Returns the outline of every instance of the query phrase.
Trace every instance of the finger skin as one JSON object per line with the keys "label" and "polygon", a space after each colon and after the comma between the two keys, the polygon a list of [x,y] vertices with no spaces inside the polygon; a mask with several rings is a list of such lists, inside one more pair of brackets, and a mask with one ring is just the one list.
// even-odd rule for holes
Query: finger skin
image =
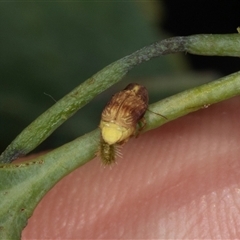
{"label": "finger skin", "polygon": [[64,178],[46,195],[37,207],[22,234],[22,239],[127,239],[148,239],[152,238],[179,239],[213,239],[240,238],[240,110],[240,98],[236,97],[227,101],[214,105],[171,122],[159,128],[143,134],[138,139],[131,139],[122,149],[123,157],[118,159],[116,164],[111,168],[102,166],[100,160],[96,158]]}

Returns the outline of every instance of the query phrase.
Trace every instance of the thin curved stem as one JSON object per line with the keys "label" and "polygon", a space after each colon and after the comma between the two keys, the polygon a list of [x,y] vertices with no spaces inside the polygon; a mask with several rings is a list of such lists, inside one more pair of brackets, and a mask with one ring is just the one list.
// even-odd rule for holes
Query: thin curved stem
{"label": "thin curved stem", "polygon": [[64,122],[80,109],[93,99],[97,95],[105,90],[117,82],[121,80],[124,75],[135,66],[138,65],[155,57],[172,53],[183,52],[188,52],[194,54],[208,55],[225,56],[240,56],[240,34],[228,34],[226,35],[196,35],[185,37],[175,37],[154,43],[135,52],[111,64],[103,69],[81,84],[46,111],[20,133],[0,156],[0,162],[5,163],[9,163],[21,155],[25,155],[34,149]]}

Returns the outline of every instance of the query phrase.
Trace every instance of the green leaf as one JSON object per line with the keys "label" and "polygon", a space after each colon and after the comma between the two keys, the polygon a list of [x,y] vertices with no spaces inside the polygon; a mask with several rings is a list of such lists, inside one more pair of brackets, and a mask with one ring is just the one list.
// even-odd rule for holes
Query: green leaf
{"label": "green leaf", "polygon": [[6,164],[0,165],[0,200],[0,239],[20,239],[21,230],[27,225],[27,219],[31,216],[34,209],[43,196],[63,177],[78,167],[82,165],[94,157],[98,145],[99,131],[97,130],[93,132],[77,139],[49,153],[30,161],[17,164]]}

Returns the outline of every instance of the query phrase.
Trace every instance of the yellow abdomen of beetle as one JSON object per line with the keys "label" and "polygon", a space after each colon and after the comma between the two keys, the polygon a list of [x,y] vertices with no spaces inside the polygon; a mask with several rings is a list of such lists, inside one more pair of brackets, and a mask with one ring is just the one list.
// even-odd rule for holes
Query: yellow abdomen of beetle
{"label": "yellow abdomen of beetle", "polygon": [[123,142],[127,140],[133,134],[133,130],[132,129],[128,129],[113,122],[109,122],[101,121],[100,124],[101,132],[103,140],[110,145]]}

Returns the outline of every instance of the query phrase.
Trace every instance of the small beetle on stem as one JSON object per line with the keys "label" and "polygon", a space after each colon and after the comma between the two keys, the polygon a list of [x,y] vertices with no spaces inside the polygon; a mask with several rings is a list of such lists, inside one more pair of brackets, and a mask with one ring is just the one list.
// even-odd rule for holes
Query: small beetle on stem
{"label": "small beetle on stem", "polygon": [[146,123],[145,122],[144,115],[148,107],[148,94],[147,89],[143,86],[139,84],[135,83],[131,83],[123,90],[115,94],[112,98],[107,104],[102,113],[101,118],[100,124],[101,134],[101,140],[99,150],[102,161],[104,165],[108,165],[115,161],[115,157],[119,152],[117,146],[121,145],[125,143],[133,136],[137,136],[144,127]]}

